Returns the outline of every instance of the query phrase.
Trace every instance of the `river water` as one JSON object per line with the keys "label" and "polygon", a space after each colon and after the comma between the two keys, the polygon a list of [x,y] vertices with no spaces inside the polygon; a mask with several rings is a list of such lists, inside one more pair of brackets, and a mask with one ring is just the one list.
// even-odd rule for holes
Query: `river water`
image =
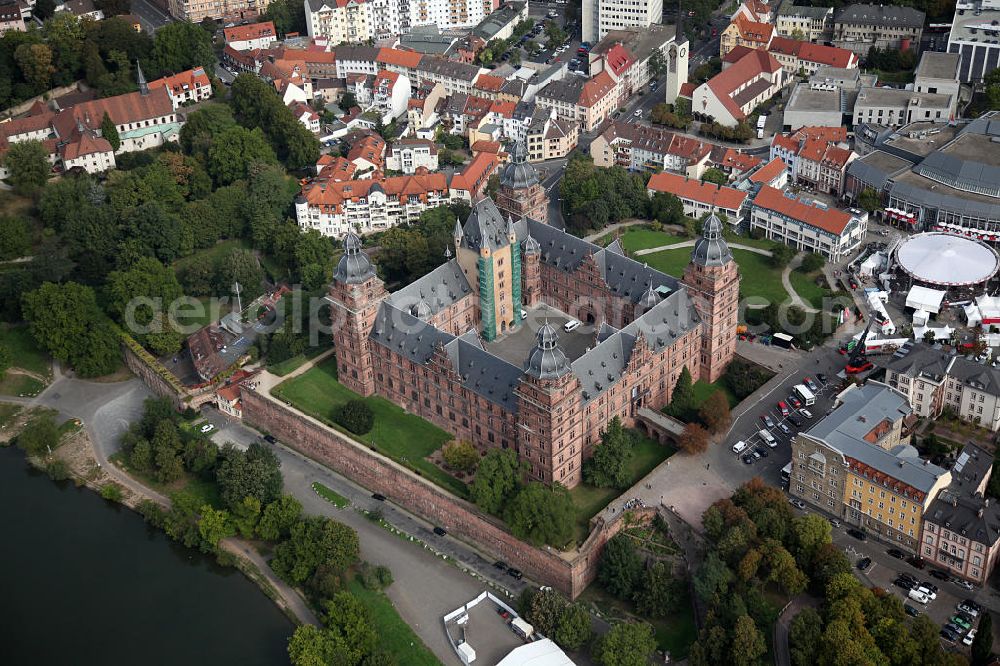
{"label": "river water", "polygon": [[31,469],[20,451],[0,448],[0,663],[6,666],[119,665],[209,665],[270,666],[287,664],[286,643],[294,627],[273,603],[237,570],[218,567],[213,560],[180,545],[145,524],[141,517],[129,510],[107,502],[91,491],[53,482],[46,476]]}

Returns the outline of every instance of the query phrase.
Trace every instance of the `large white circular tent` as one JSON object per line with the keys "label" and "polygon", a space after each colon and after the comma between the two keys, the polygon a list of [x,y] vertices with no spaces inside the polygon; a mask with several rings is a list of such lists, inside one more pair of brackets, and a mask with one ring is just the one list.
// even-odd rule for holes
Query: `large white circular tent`
{"label": "large white circular tent", "polygon": [[899,247],[896,255],[899,266],[917,281],[929,284],[947,286],[966,286],[979,284],[993,277],[1000,268],[1000,257],[994,249],[980,242],[952,234],[933,232],[915,235],[904,241]]}

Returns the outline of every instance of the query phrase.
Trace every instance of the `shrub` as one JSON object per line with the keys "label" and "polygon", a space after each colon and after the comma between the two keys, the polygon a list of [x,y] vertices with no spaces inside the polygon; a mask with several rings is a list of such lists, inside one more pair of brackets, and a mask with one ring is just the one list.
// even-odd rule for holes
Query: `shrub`
{"label": "shrub", "polygon": [[71,475],[69,468],[66,462],[62,460],[56,459],[50,461],[46,466],[45,470],[51,479],[55,481],[63,481],[69,479]]}
{"label": "shrub", "polygon": [[362,400],[350,400],[337,411],[334,418],[336,422],[351,432],[360,435],[368,433],[372,429],[374,422],[374,416],[369,406]]}
{"label": "shrub", "polygon": [[121,503],[123,496],[122,487],[115,483],[111,482],[102,486],[100,490],[101,497],[106,500]]}
{"label": "shrub", "polygon": [[454,440],[447,443],[443,449],[442,454],[446,466],[452,469],[462,471],[472,471],[477,465],[481,456],[472,444],[467,441]]}

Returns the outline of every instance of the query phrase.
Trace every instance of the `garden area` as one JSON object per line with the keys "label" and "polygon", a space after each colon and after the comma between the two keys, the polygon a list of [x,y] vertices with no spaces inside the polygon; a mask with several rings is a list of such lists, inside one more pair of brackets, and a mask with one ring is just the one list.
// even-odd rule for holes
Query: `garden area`
{"label": "garden area", "polygon": [[[285,381],[273,389],[273,395],[331,427],[346,433],[460,497],[468,497],[466,485],[426,459],[452,438],[450,434],[419,417],[408,413],[393,403],[376,396],[362,398],[342,385],[337,378],[336,358],[332,356],[301,375]],[[354,434],[334,420],[336,412],[352,400],[359,400],[369,407],[373,416],[373,423],[370,431],[362,435]]]}
{"label": "garden area", "polygon": [[[26,326],[1,325],[0,330],[0,370],[7,364],[6,372],[0,372],[0,394],[13,396],[32,397],[38,395],[50,382],[52,378],[50,359],[38,346]],[[6,364],[3,363],[6,354]]]}

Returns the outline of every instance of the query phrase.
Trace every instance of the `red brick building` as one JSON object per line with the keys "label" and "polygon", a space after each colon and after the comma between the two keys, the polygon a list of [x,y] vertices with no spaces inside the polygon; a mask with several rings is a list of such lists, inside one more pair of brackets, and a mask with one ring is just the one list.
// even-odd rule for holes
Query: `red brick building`
{"label": "red brick building", "polygon": [[518,141],[514,147],[511,163],[506,166],[500,175],[500,184],[496,197],[496,206],[504,213],[516,218],[526,217],[543,221],[547,220],[547,206],[548,200],[534,168],[528,161],[527,151],[523,142]]}
{"label": "red brick building", "polygon": [[[484,450],[497,447],[512,448],[530,465],[532,479],[573,487],[582,481],[582,461],[589,457],[608,421],[617,416],[630,427],[641,407],[656,409],[666,404],[684,366],[697,378],[716,380],[734,355],[739,275],[716,216],[709,217],[682,279],[671,277],[625,256],[617,242],[603,249],[534,219],[505,217],[490,198],[478,200],[465,224],[455,223],[455,257],[416,282],[388,294],[355,235],[349,234],[328,295],[334,307],[335,342],[340,381],[362,395],[378,394]],[[573,334],[550,324],[540,312],[523,321],[522,309],[546,307],[586,322]],[[525,354],[511,356],[516,340],[526,341],[525,324],[535,328],[533,347]]]}

